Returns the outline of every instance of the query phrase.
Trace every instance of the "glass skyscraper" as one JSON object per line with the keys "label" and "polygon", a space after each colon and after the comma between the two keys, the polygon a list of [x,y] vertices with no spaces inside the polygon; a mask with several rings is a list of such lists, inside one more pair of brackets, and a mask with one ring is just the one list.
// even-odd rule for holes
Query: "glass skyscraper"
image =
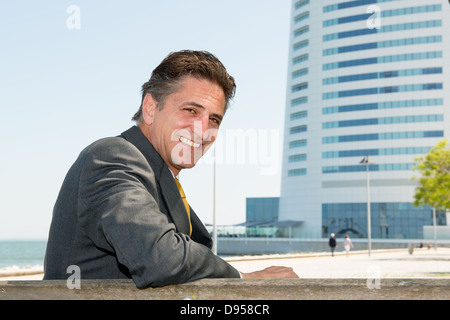
{"label": "glass skyscraper", "polygon": [[[412,180],[415,158],[425,154],[440,141],[450,137],[450,3],[446,0],[361,0],[357,1],[315,0],[292,0],[292,6],[282,176],[279,219],[301,221],[301,227],[296,230],[294,236],[304,238],[327,238],[331,232],[363,238],[367,237],[367,181],[370,180],[371,232],[373,238],[404,239],[423,237],[423,225],[432,225],[432,210],[428,207],[417,208],[412,205],[416,183]],[[444,223],[445,215],[438,215],[438,223]],[[370,164],[359,163],[368,157]]]}

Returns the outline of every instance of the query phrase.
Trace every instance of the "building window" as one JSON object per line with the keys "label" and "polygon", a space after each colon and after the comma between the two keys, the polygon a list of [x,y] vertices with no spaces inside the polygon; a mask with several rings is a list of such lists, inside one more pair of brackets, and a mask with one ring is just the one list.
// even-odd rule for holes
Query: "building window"
{"label": "building window", "polygon": [[294,79],[307,75],[309,71],[308,72],[308,68],[304,68],[293,72],[292,75],[292,79]]}
{"label": "building window", "polygon": [[306,161],[307,159],[307,155],[305,154],[297,154],[299,155],[295,155],[289,156],[289,163],[292,163]]}
{"label": "building window", "polygon": [[413,154],[416,155],[420,155],[428,153],[432,147],[405,147],[401,148],[394,148],[372,149],[349,150],[333,151],[322,152],[322,159],[341,158],[352,157],[375,156],[403,155],[409,155]]}
{"label": "building window", "polygon": [[292,149],[299,148],[307,146],[307,140],[305,139],[301,139],[303,140],[297,140],[289,142],[289,148]]}
{"label": "building window", "polygon": [[[405,15],[416,14],[428,12],[434,12],[443,10],[441,5],[428,5],[424,6],[412,7],[407,8],[403,8],[383,11],[379,14],[381,18],[398,16]],[[373,13],[365,13],[367,14],[362,14],[332,19],[327,20],[323,22],[323,27],[329,27],[335,25],[367,20]]]}
{"label": "building window", "polygon": [[404,61],[410,61],[427,59],[431,59],[442,58],[442,51],[433,51],[431,52],[427,52],[406,54],[392,55],[390,56],[376,57],[360,59],[343,61],[324,64],[322,69],[325,71],[334,69],[351,67],[356,66],[375,64],[382,63],[388,63]]}
{"label": "building window", "polygon": [[307,111],[299,111],[301,112],[297,112],[290,115],[290,119],[291,121],[294,120],[305,118],[307,117],[308,113]]}
{"label": "building window", "polygon": [[397,0],[352,0],[354,1],[349,1],[337,4],[328,5],[323,7],[323,12],[325,13],[343,9],[354,7],[367,5],[386,2],[399,1]]}
{"label": "building window", "polygon": [[297,10],[302,7],[310,3],[310,0],[302,0],[295,3],[295,9]]}
{"label": "building window", "polygon": [[333,55],[338,54],[359,51],[376,49],[381,48],[387,48],[400,46],[417,45],[431,43],[438,43],[442,42],[442,36],[425,36],[427,37],[407,38],[403,39],[389,40],[378,42],[367,43],[354,45],[331,48],[323,50],[323,56]]}
{"label": "building window", "polygon": [[309,26],[306,26],[302,27],[294,31],[294,37],[298,37],[308,32],[309,32]]}
{"label": "building window", "polygon": [[298,105],[306,104],[308,101],[308,97],[300,97],[302,98],[298,98],[291,101],[291,107],[300,106]]}
{"label": "building window", "polygon": [[293,169],[288,171],[288,177],[290,177],[303,176],[307,174],[307,170],[304,168],[300,168],[302,169]]}
{"label": "building window", "polygon": [[303,54],[303,55],[295,57],[294,59],[293,57],[293,65],[296,65],[303,62],[308,61],[309,57],[309,55],[307,54]]}
{"label": "building window", "polygon": [[290,134],[294,134],[306,132],[307,130],[307,126],[305,125],[300,125],[302,126],[297,126],[290,129]]}
{"label": "building window", "polygon": [[309,40],[304,40],[295,44],[294,45],[293,47],[294,51],[297,51],[306,47],[309,45]]}
{"label": "building window", "polygon": [[[395,163],[393,164],[377,164],[369,165],[369,171],[410,171],[414,169],[415,163]],[[367,170],[366,166],[362,165],[344,165],[342,166],[327,166],[322,168],[322,173],[325,174],[341,173],[358,172],[363,172]]]}
{"label": "building window", "polygon": [[344,76],[334,77],[323,79],[322,84],[327,85],[338,83],[343,83],[348,82],[369,80],[400,77],[405,77],[425,75],[434,74],[442,74],[442,67],[434,67],[430,68],[420,68],[416,69],[396,70],[379,72],[359,74],[348,75]]}
{"label": "building window", "polygon": [[379,29],[374,28],[372,29],[367,28],[347,31],[337,33],[329,34],[323,36],[323,42],[346,38],[366,35],[370,34],[391,32],[420,29],[424,28],[441,27],[443,22],[440,20],[431,20],[429,21],[424,21],[408,23],[391,25],[383,26]]}
{"label": "building window", "polygon": [[325,144],[340,143],[362,141],[387,140],[406,139],[432,138],[444,136],[444,131],[435,130],[437,131],[422,131],[400,132],[380,133],[364,134],[352,135],[338,136],[322,137],[322,143]]}
{"label": "building window", "polygon": [[279,198],[270,197],[272,198],[246,198],[246,222],[270,222],[277,221],[278,219]]}
{"label": "building window", "polygon": [[310,14],[309,11],[307,12],[305,12],[298,15],[294,18],[295,23],[298,23],[305,20],[309,18]]}
{"label": "building window", "polygon": [[417,84],[411,85],[393,86],[374,88],[368,88],[349,90],[334,92],[323,93],[323,100],[349,97],[354,96],[370,95],[379,94],[384,94],[404,92],[424,91],[429,90],[440,90],[444,87],[442,83],[429,83],[427,84]]}
{"label": "building window", "polygon": [[305,90],[308,88],[308,84],[307,82],[303,82],[305,83],[298,84],[292,87],[292,93],[293,93]]}
{"label": "building window", "polygon": [[338,121],[326,122],[322,124],[322,129],[327,129],[347,127],[357,126],[376,125],[396,124],[403,123],[433,122],[440,122],[444,120],[444,116],[436,114],[434,115],[420,115],[404,116],[392,117],[376,118],[364,119],[346,120]]}
{"label": "building window", "polygon": [[323,108],[322,113],[325,114],[341,113],[346,112],[364,111],[367,110],[386,109],[399,108],[414,107],[443,106],[443,98],[438,98],[436,99],[428,99],[412,100],[392,101],[376,103],[367,103],[363,104],[347,105]]}

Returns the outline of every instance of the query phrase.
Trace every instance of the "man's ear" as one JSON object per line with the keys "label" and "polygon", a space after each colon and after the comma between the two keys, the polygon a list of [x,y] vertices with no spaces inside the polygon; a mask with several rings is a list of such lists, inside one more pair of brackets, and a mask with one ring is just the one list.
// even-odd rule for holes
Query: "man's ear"
{"label": "man's ear", "polygon": [[155,113],[157,110],[157,103],[156,101],[151,94],[146,94],[143,101],[142,108],[142,116],[143,120],[147,125],[151,125],[153,122]]}

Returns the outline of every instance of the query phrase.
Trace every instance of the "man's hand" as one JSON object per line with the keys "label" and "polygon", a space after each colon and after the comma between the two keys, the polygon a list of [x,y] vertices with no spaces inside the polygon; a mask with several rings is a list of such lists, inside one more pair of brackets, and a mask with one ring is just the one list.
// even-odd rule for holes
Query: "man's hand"
{"label": "man's hand", "polygon": [[262,270],[249,273],[241,273],[242,277],[245,279],[259,279],[266,278],[264,279],[275,278],[299,278],[299,276],[294,272],[292,268],[288,267],[277,266],[273,266]]}

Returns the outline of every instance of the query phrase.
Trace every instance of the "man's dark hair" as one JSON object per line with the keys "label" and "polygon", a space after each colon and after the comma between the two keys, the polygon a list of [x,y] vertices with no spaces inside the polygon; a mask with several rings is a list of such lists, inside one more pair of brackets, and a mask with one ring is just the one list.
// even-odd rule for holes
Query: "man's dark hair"
{"label": "man's dark hair", "polygon": [[204,51],[196,51],[184,50],[169,54],[152,73],[150,80],[142,86],[142,95],[141,106],[132,119],[133,120],[140,122],[142,117],[142,106],[144,99],[147,94],[151,94],[157,102],[159,110],[163,107],[165,100],[167,96],[177,91],[181,86],[181,81],[188,76],[196,78],[200,80],[207,80],[220,86],[224,92],[225,98],[225,111],[227,110],[230,101],[235,95],[236,85],[233,77],[229,75],[226,69],[220,61],[211,53]]}

